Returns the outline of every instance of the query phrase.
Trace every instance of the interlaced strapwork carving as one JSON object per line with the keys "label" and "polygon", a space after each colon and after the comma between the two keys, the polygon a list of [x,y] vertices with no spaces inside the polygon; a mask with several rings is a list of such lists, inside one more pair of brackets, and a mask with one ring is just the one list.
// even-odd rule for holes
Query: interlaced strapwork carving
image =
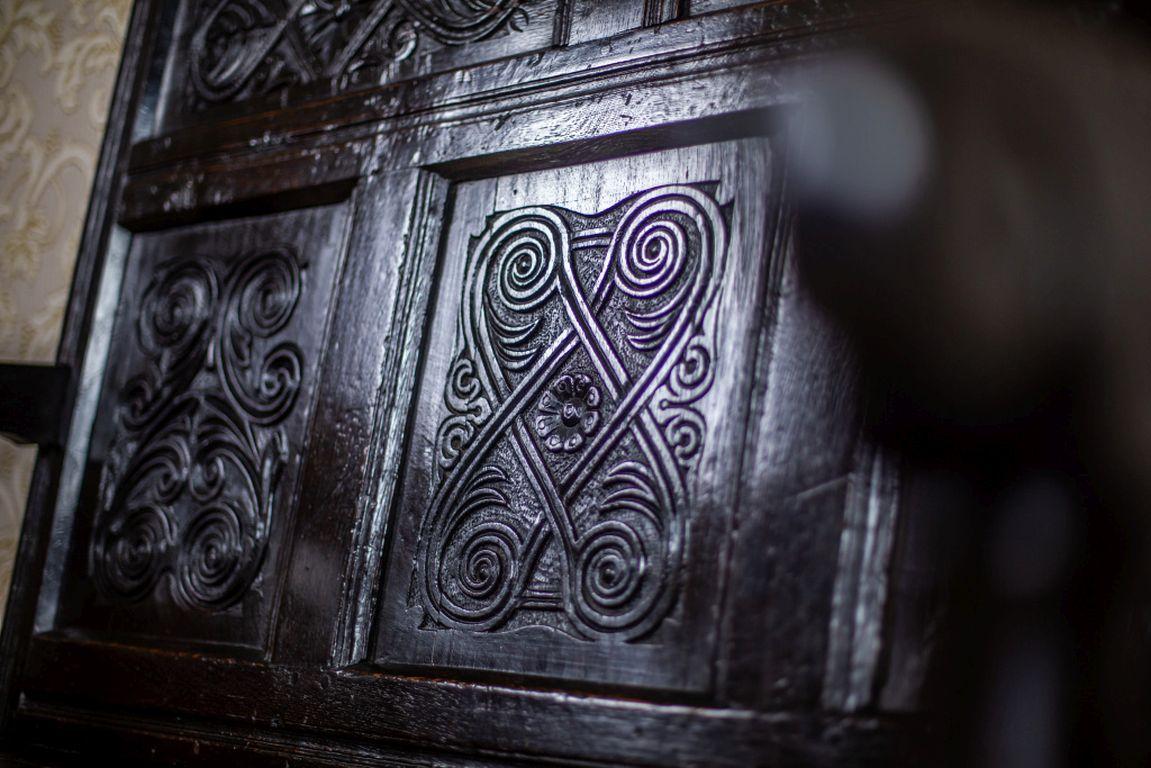
{"label": "interlaced strapwork carving", "polygon": [[714,199],[715,184],[662,186],[633,196],[594,217],[555,207],[528,207],[494,216],[472,245],[464,283],[457,355],[449,371],[445,397],[448,412],[437,436],[438,475],[433,499],[422,522],[416,565],[417,593],[430,625],[481,632],[543,625],[578,637],[638,639],[658,626],[673,605],[681,575],[690,482],[707,429],[697,403],[711,387],[713,341],[705,326],[727,250],[727,209]]}
{"label": "interlaced strapwork carving", "polygon": [[232,101],[268,93],[288,86],[326,78],[335,79],[371,72],[413,56],[425,36],[442,45],[454,46],[481,40],[505,29],[517,29],[528,20],[525,6],[532,0],[207,0],[205,14],[197,20],[191,39],[189,66],[195,100],[205,104]]}
{"label": "interlaced strapwork carving", "polygon": [[138,601],[152,594],[165,576],[171,576],[172,594],[179,604],[211,611],[234,605],[255,578],[264,557],[277,491],[292,448],[280,424],[292,413],[300,392],[304,361],[299,347],[282,338],[293,316],[303,288],[301,265],[292,250],[283,246],[239,257],[230,270],[210,260],[179,260],[160,267],[145,292],[136,326],[137,343],[146,361],[142,371],[128,380],[119,397],[117,438],[102,477],[100,499],[89,552],[92,577],[103,595],[117,601]]}

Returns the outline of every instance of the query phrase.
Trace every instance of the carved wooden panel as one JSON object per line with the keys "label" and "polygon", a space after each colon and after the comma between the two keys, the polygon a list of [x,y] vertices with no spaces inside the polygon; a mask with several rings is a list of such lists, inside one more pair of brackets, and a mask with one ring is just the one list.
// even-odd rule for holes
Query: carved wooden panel
{"label": "carved wooden panel", "polygon": [[746,393],[737,388],[752,351],[757,299],[769,256],[743,234],[766,220],[764,194],[773,184],[768,146],[749,140],[460,184],[444,251],[400,506],[396,513],[377,652],[384,664],[444,666],[646,686],[706,689],[712,679],[711,659],[724,577],[718,565],[731,519],[731,496]]}
{"label": "carved wooden panel", "polygon": [[904,549],[897,476],[859,440],[861,415],[848,347],[804,290],[794,265],[783,162],[798,64],[821,53],[852,19],[847,5],[813,0],[137,0],[59,360],[74,372],[66,450],[41,452],[0,654],[1,736],[24,754],[82,746],[96,761],[228,765],[629,765],[633,766],[892,765],[903,722],[882,709],[915,706],[931,620],[929,594],[899,603],[921,579]]}
{"label": "carved wooden panel", "polygon": [[88,576],[75,590],[72,619],[78,627],[260,644],[275,582],[261,577],[289,519],[314,386],[322,352],[323,328],[343,231],[343,208],[320,209],[137,236],[113,344],[113,363],[106,383],[97,446],[104,451],[99,476],[89,480],[90,526],[73,542],[75,566]]}
{"label": "carved wooden panel", "polygon": [[[184,13],[184,56],[171,64],[183,87],[181,111],[197,111],[222,103],[241,101],[313,83],[344,89],[441,69],[462,63],[548,45],[554,37],[554,0],[189,0]],[[479,45],[480,51],[464,50]]]}

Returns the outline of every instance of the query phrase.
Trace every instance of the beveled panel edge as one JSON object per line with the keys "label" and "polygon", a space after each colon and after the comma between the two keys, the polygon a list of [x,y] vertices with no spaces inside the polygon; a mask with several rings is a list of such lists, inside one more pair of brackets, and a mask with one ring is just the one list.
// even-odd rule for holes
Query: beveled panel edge
{"label": "beveled panel edge", "polygon": [[[404,284],[431,280],[446,244],[446,217],[450,216],[453,184],[462,181],[613,159],[636,153],[640,147],[651,152],[750,138],[768,138],[784,130],[784,123],[772,119],[771,110],[748,110],[736,113],[719,114],[670,126],[658,125],[639,127],[622,135],[596,136],[534,148],[482,154],[426,165],[418,169],[418,189],[410,204],[410,231],[415,233],[403,259]],[[373,466],[360,517],[356,522],[356,540],[346,568],[345,586],[333,665],[345,667],[370,663],[370,647],[376,633],[375,625],[382,597],[383,562],[389,547],[398,465],[406,452],[409,422],[413,416],[417,365],[423,354],[423,337],[429,319],[426,312],[411,304],[410,296],[402,314],[397,317],[392,335],[417,346],[402,355],[407,363],[402,381],[382,388],[376,411],[378,420],[372,429],[371,442],[388,446]],[[442,212],[431,205],[431,200],[450,201]],[[397,300],[401,299],[404,291],[397,288]],[[385,380],[396,377],[394,373],[385,373]],[[387,541],[383,548],[373,541]]]}
{"label": "beveled panel edge", "polygon": [[331,661],[337,666],[350,666],[367,661],[381,592],[385,541],[398,484],[399,468],[406,450],[412,406],[417,389],[427,321],[428,287],[432,281],[443,244],[444,219],[435,215],[438,211],[448,215],[452,208],[452,185],[444,176],[424,169],[415,170],[414,187],[406,215],[408,237],[398,269],[389,328],[391,339],[402,339],[402,343],[390,345],[380,364],[382,379],[374,404],[375,420],[369,431],[371,453],[361,504],[354,524],[353,545],[346,561]]}
{"label": "beveled panel edge", "polygon": [[172,174],[149,174],[131,178],[126,185],[119,208],[120,224],[132,232],[154,231],[205,221],[267,214],[344,202],[349,198],[364,169],[366,152],[354,145],[295,152],[270,157],[256,156],[230,166],[188,169]]}
{"label": "beveled panel edge", "polygon": [[[406,120],[367,124],[316,134],[305,141],[276,144],[233,155],[192,160],[173,167],[157,167],[130,175],[124,194],[122,219],[128,228],[144,230],[217,216],[240,216],[252,205],[290,193],[304,200],[326,189],[334,192],[364,176],[421,166],[453,180],[477,178],[495,164],[506,164],[509,170],[561,165],[575,155],[606,158],[693,142],[690,132],[703,130],[741,136],[771,108],[795,103],[798,91],[790,64],[769,73],[754,58],[696,70],[687,66],[670,70],[651,82],[613,81],[600,83],[596,90],[529,103],[508,100],[455,114],[443,113],[430,122],[419,116]],[[629,111],[629,105],[639,100],[651,100],[659,109]],[[452,138],[470,127],[478,142],[457,142]],[[697,96],[705,88],[707,101]]]}
{"label": "beveled panel edge", "polygon": [[[860,9],[853,0],[796,0],[792,2],[740,7],[572,46],[532,52],[283,108],[277,103],[213,123],[208,131],[201,125],[176,130],[135,144],[131,151],[130,169],[134,173],[196,157],[274,147],[320,134],[341,134],[354,125],[373,133],[372,125],[404,118],[429,122],[457,119],[484,109],[507,109],[499,102],[512,100],[521,105],[533,99],[555,100],[557,92],[570,91],[571,95],[617,85],[700,72],[700,68],[724,69],[741,57],[776,58],[817,52],[833,43],[837,34],[896,18],[923,3],[917,0],[881,0]],[[637,59],[628,54],[637,50],[648,52]]]}
{"label": "beveled panel edge", "polygon": [[[75,713],[64,720],[98,717],[130,724],[134,717],[176,715],[205,723],[204,737],[237,729],[258,742],[304,738],[335,751],[343,744],[435,745],[448,754],[479,754],[565,763],[658,766],[707,764],[719,768],[744,768],[749,765],[891,765],[908,755],[916,733],[905,718],[882,716],[846,716],[817,713],[755,713],[746,710],[638,702],[627,699],[388,675],[358,670],[322,672],[191,654],[154,651],[41,637],[34,642],[29,660],[36,682],[22,691],[18,717],[31,718],[48,709]],[[220,717],[237,691],[259,692],[244,716]],[[128,687],[116,683],[131,671],[138,684]],[[54,739],[70,732],[57,728]],[[636,739],[637,727],[647,738]]]}

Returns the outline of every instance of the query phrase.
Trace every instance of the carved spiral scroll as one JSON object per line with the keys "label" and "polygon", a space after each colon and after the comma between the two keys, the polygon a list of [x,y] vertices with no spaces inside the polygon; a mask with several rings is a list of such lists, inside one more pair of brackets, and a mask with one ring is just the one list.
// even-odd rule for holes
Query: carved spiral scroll
{"label": "carved spiral scroll", "polygon": [[89,556],[94,582],[110,600],[139,601],[152,594],[166,575],[172,582],[171,594],[180,605],[211,611],[227,609],[241,598],[258,573],[263,557],[282,471],[289,461],[289,446],[280,424],[292,413],[301,389],[305,362],[297,345],[279,338],[288,330],[303,291],[301,264],[291,249],[275,247],[222,262],[206,259],[178,260],[159,268],[143,298],[135,329],[143,371],[127,379],[118,407],[120,426],[102,481],[101,503],[95,519]]}
{"label": "carved spiral scroll", "polygon": [[257,355],[255,341],[269,338],[282,330],[294,312],[302,289],[300,269],[295,260],[281,252],[264,253],[243,266],[235,279],[236,287],[226,310],[228,333],[220,337],[223,379],[230,393],[252,420],[262,424],[273,424],[283,419],[292,408],[299,391],[303,365],[300,349],[291,342],[280,343],[261,356]]}
{"label": "carved spiral scroll", "polygon": [[150,364],[128,382],[124,389],[122,416],[132,428],[140,428],[182,388],[187,386],[202,364],[208,348],[212,309],[220,292],[216,275],[199,264],[188,262],[156,275],[145,291],[137,324],[137,332],[141,348],[151,356]]}
{"label": "carved spiral scroll", "polygon": [[[714,295],[727,245],[727,212],[712,198],[712,185],[673,185],[640,193],[593,217],[553,207],[529,207],[493,216],[473,244],[465,274],[460,322],[461,349],[448,372],[444,415],[438,435],[439,481],[421,525],[416,564],[420,603],[433,625],[478,633],[539,624],[584,638],[642,639],[658,628],[674,604],[683,562],[688,474],[706,439],[707,422],[693,406],[712,386],[712,342],[703,325]],[[614,222],[608,238],[600,221]]]}
{"label": "carved spiral scroll", "polygon": [[453,363],[445,390],[445,400],[451,413],[440,426],[437,436],[438,460],[441,467],[450,469],[478,428],[490,414],[490,406],[477,379],[474,361],[466,357],[459,357]]}
{"label": "carved spiral scroll", "polygon": [[590,529],[579,543],[575,554],[577,589],[573,590],[579,620],[595,631],[608,632],[627,628],[642,620],[649,610],[648,600],[637,600],[643,593],[644,579],[651,579],[643,541],[633,528],[618,521],[605,521]]}
{"label": "carved spiral scroll", "polygon": [[527,18],[524,0],[286,0],[215,0],[192,29],[189,57],[190,82],[195,99],[208,104],[231,101],[272,92],[285,87],[327,78],[336,80],[382,54],[397,62],[412,55],[424,35],[443,45],[457,46],[481,40],[505,29],[517,29]]}
{"label": "carved spiral scroll", "polygon": [[210,606],[229,604],[242,583],[237,577],[246,561],[250,558],[244,538],[240,515],[226,505],[205,508],[191,522],[184,533],[177,565],[177,583],[187,601],[192,604]]}
{"label": "carved spiral scroll", "polygon": [[498,467],[488,467],[474,476],[459,506],[451,515],[451,535],[443,537],[430,553],[439,613],[454,622],[477,627],[495,626],[506,616],[516,589],[523,547],[522,536],[510,521],[509,500],[504,491],[507,486],[507,477]]}
{"label": "carved spiral scroll", "polygon": [[195,30],[191,40],[192,65],[190,69],[192,82],[199,96],[209,102],[224,101],[235,95],[245,86],[278,43],[288,19],[279,17],[264,0],[219,0]]}
{"label": "carved spiral scroll", "polygon": [[452,45],[459,45],[483,39],[493,34],[517,17],[527,19],[523,0],[439,0],[432,2],[428,0],[396,0],[396,5],[439,41]]}
{"label": "carved spiral scroll", "polygon": [[120,518],[101,532],[95,541],[97,556],[107,565],[99,571],[101,586],[109,593],[126,600],[136,600],[148,594],[154,587],[162,574],[169,549],[173,543],[169,517],[163,509],[156,507],[141,507],[127,510]]}
{"label": "carved spiral scroll", "polygon": [[681,276],[688,251],[687,235],[675,220],[634,216],[620,236],[619,252],[621,256],[617,276],[617,283],[622,291],[636,298],[650,298],[661,295]]}
{"label": "carved spiral scroll", "polygon": [[488,369],[498,387],[510,386],[511,377],[533,365],[540,350],[537,337],[558,284],[560,260],[568,248],[567,226],[555,212],[545,208],[523,209],[515,215],[505,215],[492,221],[483,241],[477,248],[489,256],[482,260],[472,277],[475,286],[471,291],[474,313],[466,330],[483,340],[480,349],[492,351],[499,362]]}

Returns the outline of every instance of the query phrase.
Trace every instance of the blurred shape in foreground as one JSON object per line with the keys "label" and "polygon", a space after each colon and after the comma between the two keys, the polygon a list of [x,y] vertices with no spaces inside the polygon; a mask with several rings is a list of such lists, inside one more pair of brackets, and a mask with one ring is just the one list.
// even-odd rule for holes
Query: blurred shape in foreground
{"label": "blurred shape in foreground", "polygon": [[800,196],[800,259],[807,284],[855,342],[869,388],[886,405],[874,424],[876,435],[925,475],[962,476],[970,502],[950,523],[951,598],[931,677],[931,764],[1011,767],[1151,763],[1147,721],[1151,679],[1147,673],[1151,518],[1151,63],[1147,42],[1067,23],[1067,18],[1013,7],[964,4],[942,8],[890,27],[810,74],[794,171]]}

